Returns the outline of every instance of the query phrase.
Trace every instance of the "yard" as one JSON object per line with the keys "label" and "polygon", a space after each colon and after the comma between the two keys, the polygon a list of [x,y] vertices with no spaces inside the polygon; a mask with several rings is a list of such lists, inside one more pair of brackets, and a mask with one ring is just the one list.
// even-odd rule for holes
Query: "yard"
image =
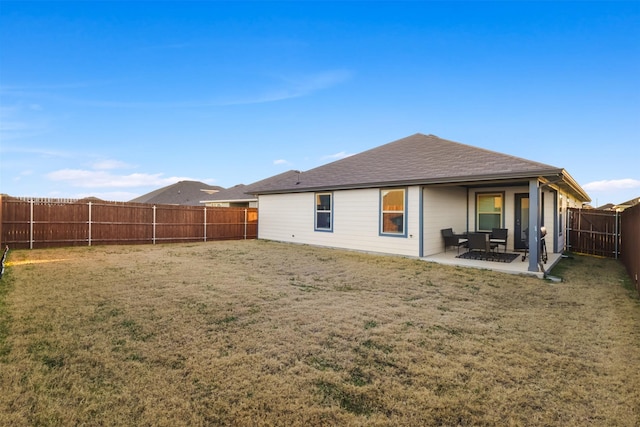
{"label": "yard", "polygon": [[613,260],[576,256],[563,260],[552,274],[563,277],[562,284],[534,278],[432,264],[424,261],[264,241],[231,241],[148,246],[110,246],[12,251],[0,289],[0,425],[25,426],[110,425],[197,426],[220,425],[351,425],[359,426],[488,425],[638,426],[640,418],[640,303],[621,265]]}

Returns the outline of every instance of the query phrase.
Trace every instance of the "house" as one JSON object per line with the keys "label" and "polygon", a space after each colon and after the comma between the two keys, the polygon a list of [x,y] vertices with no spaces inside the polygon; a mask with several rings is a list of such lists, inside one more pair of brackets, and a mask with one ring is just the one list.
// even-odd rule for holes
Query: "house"
{"label": "house", "polygon": [[638,204],[640,204],[640,197],[636,197],[632,199],[614,206],[614,210],[616,210],[620,212],[637,205]]}
{"label": "house", "polygon": [[249,185],[239,184],[224,190],[222,190],[199,202],[208,207],[252,207],[254,208],[258,206],[258,197],[251,193],[252,189],[257,186],[269,186],[281,180],[292,179],[300,172],[291,170],[272,177],[259,181]]}
{"label": "house", "polygon": [[593,208],[599,210],[611,211],[615,211],[615,205],[612,203],[607,203],[607,204]]}
{"label": "house", "polygon": [[[443,139],[433,135],[416,134],[304,172],[292,173],[252,185],[250,192],[258,197],[260,218],[258,238],[417,257],[423,257],[444,251],[441,229],[452,228],[457,232],[470,231],[488,232],[494,227],[509,228],[507,250],[525,250],[528,242],[538,242],[540,226],[546,226],[546,251],[558,253],[564,250],[567,207],[578,207],[590,200],[587,194],[564,169]],[[539,245],[530,245],[528,271],[538,272]]]}
{"label": "house", "polygon": [[185,180],[161,188],[131,200],[129,202],[140,203],[185,205],[196,206],[200,205],[200,201],[206,194],[210,195],[224,189],[219,186],[212,186],[199,181],[191,181]]}
{"label": "house", "polygon": [[251,194],[246,193],[246,189],[248,186],[243,184],[239,184],[224,190],[222,190],[212,195],[205,200],[201,200],[200,203],[208,207],[249,207],[256,208],[258,200],[256,196]]}
{"label": "house", "polygon": [[622,203],[616,205],[612,205],[610,210],[621,212],[638,204],[640,204],[640,197],[636,197],[632,199]]}

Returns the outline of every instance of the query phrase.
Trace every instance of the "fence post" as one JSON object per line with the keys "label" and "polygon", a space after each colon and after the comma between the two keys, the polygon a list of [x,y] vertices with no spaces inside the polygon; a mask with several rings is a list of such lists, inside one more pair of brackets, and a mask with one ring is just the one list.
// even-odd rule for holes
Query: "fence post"
{"label": "fence post", "polygon": [[248,239],[247,238],[247,223],[248,211],[245,207],[244,212],[244,240]]}
{"label": "fence post", "polygon": [[88,246],[91,246],[92,232],[92,203],[90,200],[88,203]]}
{"label": "fence post", "polygon": [[571,231],[573,223],[570,221],[573,221],[573,212],[571,209],[567,209],[567,222],[565,225],[566,231],[565,229],[567,240],[567,250],[571,252]]}
{"label": "fence post", "polygon": [[618,225],[619,218],[619,214],[618,210],[616,210],[615,221],[615,233],[614,237],[615,241],[615,259],[618,259],[619,249],[618,250],[619,234],[619,223]]}
{"label": "fence post", "polygon": [[34,226],[34,200],[30,198],[30,232],[29,245],[29,249],[33,249],[34,237],[34,230],[33,232]]}
{"label": "fence post", "polygon": [[204,242],[208,241],[207,240],[207,209],[205,205],[204,210]]}
{"label": "fence post", "polygon": [[578,211],[578,222],[577,235],[578,245],[582,246],[582,238],[581,225],[582,213],[582,209],[581,207]]}
{"label": "fence post", "polygon": [[155,246],[156,240],[156,205],[153,205],[153,227],[152,244],[154,244]]}

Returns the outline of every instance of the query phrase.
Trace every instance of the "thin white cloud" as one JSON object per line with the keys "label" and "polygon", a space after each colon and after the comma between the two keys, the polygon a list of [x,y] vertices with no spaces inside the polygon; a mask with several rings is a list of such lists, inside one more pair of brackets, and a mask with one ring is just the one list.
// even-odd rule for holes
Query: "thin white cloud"
{"label": "thin white cloud", "polygon": [[291,163],[286,160],[282,159],[276,159],[278,160],[274,160],[273,163],[275,165],[287,165]]}
{"label": "thin white cloud", "polygon": [[37,148],[25,148],[16,144],[4,144],[0,146],[0,153],[6,153],[23,154],[36,155],[42,157],[49,158],[53,157],[60,158],[69,158],[74,157],[74,154],[62,151],[58,151],[49,149]]}
{"label": "thin white cloud", "polygon": [[61,83],[44,84],[10,85],[0,85],[0,93],[8,95],[27,95],[38,94],[38,91],[62,90],[71,89],[80,89],[98,86],[103,86],[110,83],[109,81],[102,80],[104,81],[84,81]]}
{"label": "thin white cloud", "polygon": [[[238,95],[232,95],[210,99],[171,101],[161,102],[104,100],[92,100],[61,96],[51,93],[43,93],[39,92],[33,93],[14,88],[4,87],[1,91],[25,97],[31,97],[36,96],[82,106],[105,108],[199,108],[269,103],[308,96],[319,91],[328,89],[345,82],[351,78],[353,73],[347,70],[339,69],[300,75],[281,75],[274,78],[278,81],[269,87],[256,90],[253,94],[244,96]],[[43,86],[39,88],[53,90],[68,87],[73,89],[74,85],[60,85],[58,86]],[[80,82],[76,87],[84,87]]]}
{"label": "thin white cloud", "polygon": [[60,181],[65,182],[72,186],[86,188],[125,188],[147,186],[157,186],[161,187],[185,180],[194,180],[193,178],[183,177],[163,177],[161,173],[153,174],[141,173],[137,173],[126,175],[117,175],[101,170],[62,169],[45,175],[47,179],[54,181]]}
{"label": "thin white cloud", "polygon": [[172,42],[174,43],[169,43],[151,46],[150,45],[149,49],[154,50],[166,50],[181,49],[190,48],[196,46],[196,44],[189,42]]}
{"label": "thin white cloud", "polygon": [[28,125],[26,123],[18,121],[9,121],[3,120],[0,124],[0,132],[8,132],[23,131],[29,129]]}
{"label": "thin white cloud", "polygon": [[41,114],[43,108],[38,104],[34,104],[27,106],[16,105],[10,106],[3,106],[0,109],[0,140],[7,141],[31,137],[46,134],[49,130],[49,119]]}
{"label": "thin white cloud", "polygon": [[121,169],[125,169],[132,168],[133,166],[121,161],[108,159],[107,160],[103,160],[93,163],[92,167],[97,170],[106,170]]}
{"label": "thin white cloud", "polygon": [[326,155],[321,158],[323,160],[337,160],[352,156],[354,154],[343,151],[337,153],[329,155]]}
{"label": "thin white cloud", "polygon": [[34,174],[34,171],[29,169],[28,170],[24,170],[12,178],[13,183],[14,182],[18,182],[22,181],[23,178],[31,176]]}
{"label": "thin white cloud", "polygon": [[346,151],[342,151],[334,154],[330,154],[326,156],[322,156],[321,160],[338,160],[343,159],[346,157],[353,156],[353,153],[347,153]]}
{"label": "thin white cloud", "polygon": [[276,89],[268,90],[257,96],[248,98],[224,101],[219,105],[232,105],[255,104],[279,101],[307,96],[319,91],[327,89],[345,82],[351,78],[352,72],[345,70],[330,70],[324,72],[299,76],[281,76],[282,87]]}
{"label": "thin white cloud", "polygon": [[110,201],[126,201],[131,200],[138,197],[142,195],[141,193],[130,192],[126,191],[105,191],[107,192],[77,193],[70,198],[79,199],[90,197],[95,197],[103,200]]}
{"label": "thin white cloud", "polygon": [[610,180],[604,180],[591,182],[584,185],[583,184],[583,188],[588,191],[613,191],[618,190],[640,188],[640,180],[629,178],[624,179]]}

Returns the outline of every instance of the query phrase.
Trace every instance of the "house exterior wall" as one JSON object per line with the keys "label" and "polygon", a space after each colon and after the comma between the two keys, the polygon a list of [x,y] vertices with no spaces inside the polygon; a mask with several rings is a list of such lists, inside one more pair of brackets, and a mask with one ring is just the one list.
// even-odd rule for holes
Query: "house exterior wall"
{"label": "house exterior wall", "polygon": [[259,225],[258,238],[287,242],[299,243],[409,256],[419,256],[420,186],[407,187],[406,200],[406,236],[380,236],[380,189],[342,190],[333,192],[333,231],[314,231],[315,193],[294,193],[259,196]]}
{"label": "house exterior wall", "polygon": [[558,232],[557,209],[558,211],[557,202],[557,192],[547,188],[540,192],[543,194],[544,202],[544,209],[543,218],[544,220],[542,224],[547,230],[547,234],[545,238],[545,244],[548,252],[557,252],[559,237]]}
{"label": "house exterior wall", "polygon": [[567,246],[567,231],[566,229],[568,221],[568,208],[578,208],[582,207],[582,203],[569,195],[565,193],[559,192],[558,195],[558,218],[559,238],[556,244],[556,252],[563,252]]}
{"label": "house exterior wall", "polygon": [[441,234],[441,229],[448,228],[452,228],[455,233],[462,233],[467,231],[467,189],[462,187],[425,187],[423,190],[423,252],[422,256],[427,256],[443,252],[443,240]]}
{"label": "house exterior wall", "polygon": [[[507,250],[513,251],[515,223],[515,195],[519,193],[529,194],[529,186],[511,186],[475,188],[470,189],[456,186],[413,186],[407,187],[406,236],[380,236],[380,188],[333,191],[332,232],[314,230],[315,204],[315,192],[259,195],[259,223],[258,238],[263,239],[409,256],[428,256],[444,251],[440,229],[451,227],[457,233],[476,231],[476,197],[478,193],[499,193],[503,195],[503,227],[509,229]],[[545,241],[548,252],[561,252],[565,249],[567,207],[581,206],[579,202],[565,194],[549,187],[544,187],[541,192],[544,198],[544,226],[548,229]]]}

